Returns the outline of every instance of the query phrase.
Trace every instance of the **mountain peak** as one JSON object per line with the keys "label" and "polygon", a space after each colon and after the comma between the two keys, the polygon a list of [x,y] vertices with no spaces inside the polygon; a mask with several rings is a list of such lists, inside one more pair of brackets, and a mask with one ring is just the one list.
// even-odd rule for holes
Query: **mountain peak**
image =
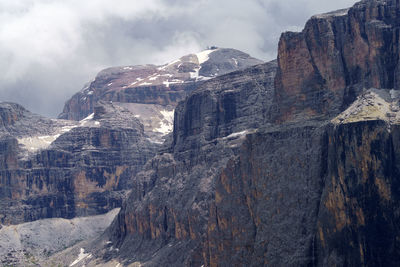
{"label": "mountain peak", "polygon": [[86,85],[83,89],[68,100],[59,118],[66,119],[79,120],[92,113],[95,103],[100,100],[127,103],[170,105],[175,105],[187,95],[187,93],[192,91],[202,82],[227,73],[263,63],[263,61],[256,59],[245,53],[238,50],[227,48],[219,48],[213,47],[196,53],[189,54],[173,61],[159,66],[151,65],[122,66],[109,68],[101,71],[92,82]]}

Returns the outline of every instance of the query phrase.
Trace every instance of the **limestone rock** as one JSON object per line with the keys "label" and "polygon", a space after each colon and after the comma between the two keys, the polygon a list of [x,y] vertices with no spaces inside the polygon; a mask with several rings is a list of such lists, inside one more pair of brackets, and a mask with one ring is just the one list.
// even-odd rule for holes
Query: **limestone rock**
{"label": "limestone rock", "polygon": [[127,103],[154,104],[164,106],[174,106],[188,94],[204,81],[232,71],[243,69],[250,66],[263,63],[262,61],[251,57],[247,54],[234,49],[220,48],[214,48],[195,54],[191,54],[184,56],[177,60],[161,66],[149,65],[116,67],[105,69],[98,74],[95,79],[79,92],[66,102],[63,112],[58,117],[62,119],[80,120],[91,114],[96,103],[100,100]]}
{"label": "limestone rock", "polygon": [[161,145],[150,141],[144,131],[143,126],[137,118],[127,110],[120,107],[104,104],[96,108],[97,112],[78,122],[48,119],[31,113],[18,105],[5,103],[1,116],[6,119],[4,125],[0,130],[2,134],[0,138],[1,147],[0,156],[1,161],[0,178],[0,222],[4,224],[12,224],[52,217],[73,218],[77,216],[83,216],[99,214],[121,206],[122,202],[131,186],[131,179],[155,153]]}

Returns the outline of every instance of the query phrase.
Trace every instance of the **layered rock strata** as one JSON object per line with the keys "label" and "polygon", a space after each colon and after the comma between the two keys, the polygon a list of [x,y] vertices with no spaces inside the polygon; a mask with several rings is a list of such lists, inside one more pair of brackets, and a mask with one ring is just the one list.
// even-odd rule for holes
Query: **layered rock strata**
{"label": "layered rock strata", "polygon": [[151,142],[144,132],[143,125],[127,110],[117,106],[105,105],[98,106],[95,113],[78,122],[48,119],[35,115],[15,104],[6,104],[1,104],[3,123],[1,140],[0,201],[1,211],[0,220],[2,224],[12,224],[46,218],[55,217],[72,218],[78,216],[83,216],[99,214],[120,206],[127,192],[131,186],[131,179],[154,154],[161,144]]}
{"label": "layered rock strata", "polygon": [[213,48],[196,54],[191,54],[184,56],[177,60],[161,66],[151,65],[129,66],[108,68],[99,73],[96,78],[66,102],[63,112],[58,117],[62,119],[81,120],[93,112],[93,108],[99,100],[126,103],[153,104],[164,106],[176,106],[178,102],[182,100],[201,83],[209,79],[237,70],[243,69],[250,66],[263,63],[262,61],[254,58],[245,53],[234,49],[220,48]]}
{"label": "layered rock strata", "polygon": [[[207,81],[176,108],[173,140],[170,148],[152,159],[134,182],[132,193],[111,227],[96,243],[89,247],[97,259],[88,264],[99,264],[110,261],[126,265],[165,266],[396,266],[400,258],[399,245],[398,181],[399,175],[399,101],[397,83],[398,41],[397,32],[400,7],[398,1],[360,1],[353,8],[316,16],[309,21],[302,33],[284,33],[280,42],[276,78],[273,62]],[[113,245],[112,249],[106,246],[108,241]]]}
{"label": "layered rock strata", "polygon": [[329,117],[346,108],[366,88],[373,88],[399,89],[399,39],[398,16],[400,8],[398,1],[361,1],[351,8],[325,14],[313,16],[307,23],[303,31],[299,33],[289,32],[283,34],[279,42],[278,55],[278,62],[279,68],[275,82],[277,103],[276,108],[280,110],[277,121],[283,121],[301,119],[305,116],[320,117]]}

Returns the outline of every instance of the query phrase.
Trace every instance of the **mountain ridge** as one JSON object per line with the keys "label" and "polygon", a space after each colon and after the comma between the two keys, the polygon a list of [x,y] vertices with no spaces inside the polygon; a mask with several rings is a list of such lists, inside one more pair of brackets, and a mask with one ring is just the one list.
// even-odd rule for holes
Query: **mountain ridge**
{"label": "mountain ridge", "polygon": [[[398,121],[389,119],[398,114],[398,98],[391,98],[389,89],[396,89],[396,71],[391,64],[396,61],[396,53],[386,47],[396,47],[396,15],[400,9],[398,1],[361,1],[348,10],[312,17],[301,33],[284,33],[280,39],[276,77],[274,68],[265,76],[256,74],[257,69],[267,69],[268,63],[241,71],[236,84],[233,73],[206,82],[177,106],[174,125],[174,140],[169,151],[160,153],[152,159],[140,174],[127,201],[110,227],[100,239],[87,247],[100,261],[92,266],[112,261],[125,265],[136,264],[147,266],[280,266],[395,266],[400,255],[397,249],[399,232],[397,211],[399,195],[397,187],[399,170]],[[260,95],[252,102],[241,96],[252,95],[260,87]],[[106,250],[105,242],[112,242],[114,250]]]}
{"label": "mountain ridge", "polygon": [[238,50],[225,48],[215,48],[213,49],[205,50],[196,54],[189,54],[169,63],[160,66],[152,65],[113,67],[100,71],[96,78],[79,92],[66,102],[64,110],[58,117],[64,119],[80,120],[93,112],[93,107],[98,100],[128,103],[157,104],[162,106],[175,105],[200,84],[204,81],[223,74],[250,66],[263,63],[263,61],[250,57],[249,55]]}

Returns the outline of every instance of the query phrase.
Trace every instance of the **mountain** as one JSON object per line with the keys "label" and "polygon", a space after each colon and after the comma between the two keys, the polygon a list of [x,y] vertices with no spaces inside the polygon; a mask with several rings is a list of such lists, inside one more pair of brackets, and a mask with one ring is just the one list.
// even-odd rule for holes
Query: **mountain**
{"label": "mountain", "polygon": [[172,144],[148,162],[133,182],[132,191],[117,217],[105,233],[94,242],[83,247],[91,257],[82,258],[78,264],[89,266],[109,265],[142,266],[397,266],[400,258],[399,199],[400,156],[399,133],[399,89],[397,84],[400,3],[393,0],[364,0],[347,9],[315,16],[310,19],[301,33],[283,33],[279,45],[278,60],[224,75],[203,83],[176,107]]}
{"label": "mountain", "polygon": [[[123,204],[117,216],[103,234],[47,257],[40,265],[97,266],[397,266],[400,259],[400,185],[400,91],[398,87],[400,2],[396,0],[364,0],[349,8],[312,17],[300,33],[287,32],[282,34],[279,44],[277,61],[245,67],[213,78],[205,64],[222,50],[205,51],[198,55],[162,66],[127,67],[126,74],[120,69],[106,71],[68,102],[63,116],[77,120],[90,115],[80,121],[49,120],[30,113],[13,104],[3,104],[2,113],[3,150],[2,201],[8,201],[3,210],[13,210],[13,204],[21,212],[26,205],[34,205],[39,209],[43,204],[24,200],[27,193],[42,189],[32,173],[44,170],[55,171],[54,181],[63,181],[55,192],[62,196],[73,196],[77,216],[101,208],[103,212],[114,205],[104,206],[104,202]],[[92,201],[92,192],[105,194],[129,195],[119,202],[105,196],[106,201]],[[32,136],[40,140],[56,136],[50,146],[36,153]],[[13,181],[23,181],[24,194],[18,194],[21,183],[11,187]],[[43,189],[33,197],[47,195]],[[107,89],[115,84],[121,90]],[[84,175],[69,175],[75,171]],[[190,66],[179,72],[186,63]],[[29,223],[28,229],[37,228]]]}
{"label": "mountain", "polygon": [[0,220],[2,224],[13,224],[47,218],[56,217],[71,218],[98,214],[106,212],[121,205],[126,193],[130,187],[131,179],[142,167],[148,159],[152,158],[161,145],[151,141],[144,131],[143,126],[135,116],[127,110],[109,105],[97,105],[93,114],[78,122],[70,121],[49,119],[33,114],[16,104],[6,103],[0,103],[0,115],[2,119],[1,135],[0,200],[1,215]]}
{"label": "mountain", "polygon": [[92,113],[95,105],[99,100],[126,103],[134,103],[159,105],[165,107],[176,106],[177,103],[185,98],[187,94],[195,89],[198,85],[207,80],[233,71],[243,69],[250,66],[263,63],[262,61],[251,57],[247,54],[234,49],[220,48],[214,48],[194,54],[189,54],[167,64],[159,66],[152,65],[130,66],[116,67],[105,69],[98,74],[96,78],[66,102],[63,112],[59,116],[60,119],[80,120]]}
{"label": "mountain", "polygon": [[2,145],[1,151],[0,182],[1,187],[0,202],[0,222],[4,224],[12,224],[54,217],[70,218],[100,214],[120,206],[131,188],[132,180],[145,164],[160,149],[172,130],[174,109],[177,102],[204,80],[261,62],[242,52],[232,49],[215,48],[195,54],[185,56],[171,63],[161,66],[154,65],[110,68],[99,73],[89,87],[78,93],[67,103],[66,108],[78,98],[79,110],[68,114],[67,118],[79,118],[79,121],[73,121],[49,119],[29,112],[17,104],[5,103],[0,104],[0,141]]}
{"label": "mountain", "polygon": [[[97,99],[90,102],[91,108],[78,116],[86,116],[78,121],[58,119],[51,119],[32,113],[21,106],[13,103],[0,103],[0,226],[1,234],[11,242],[0,244],[0,257],[2,264],[26,265],[28,260],[39,260],[79,241],[79,237],[83,238],[92,237],[106,227],[109,223],[99,223],[92,227],[97,231],[85,231],[91,225],[104,218],[94,215],[103,214],[121,206],[131,188],[136,176],[142,169],[147,161],[155,156],[156,152],[166,149],[171,141],[175,107],[179,99],[202,82],[215,76],[262,62],[236,50],[230,49],[213,49],[184,57],[174,63],[158,66],[147,66],[148,70],[157,71],[157,75],[144,78],[147,83],[153,82],[154,86],[140,84],[127,86],[121,84],[134,78],[137,82],[140,75],[144,75],[142,66],[127,67],[121,72],[120,68],[112,68],[101,72],[93,83],[89,93],[85,91],[77,94],[87,93]],[[65,219],[43,220],[49,218],[66,218],[78,225],[70,229],[75,233],[69,238],[59,233],[61,224],[69,225]],[[96,88],[102,79],[110,79],[116,84],[108,86],[111,91],[101,92],[102,88]],[[107,94],[125,94],[130,100],[116,99],[122,102],[108,100]],[[35,231],[44,232],[43,225],[48,226],[46,236],[37,235]],[[178,76],[185,80],[178,85],[174,85]],[[18,238],[11,238],[13,229],[19,234]],[[47,240],[52,236],[57,236],[58,240]],[[86,220],[77,217],[88,216]],[[5,225],[1,230],[1,224]],[[24,255],[30,255],[27,259]]]}

